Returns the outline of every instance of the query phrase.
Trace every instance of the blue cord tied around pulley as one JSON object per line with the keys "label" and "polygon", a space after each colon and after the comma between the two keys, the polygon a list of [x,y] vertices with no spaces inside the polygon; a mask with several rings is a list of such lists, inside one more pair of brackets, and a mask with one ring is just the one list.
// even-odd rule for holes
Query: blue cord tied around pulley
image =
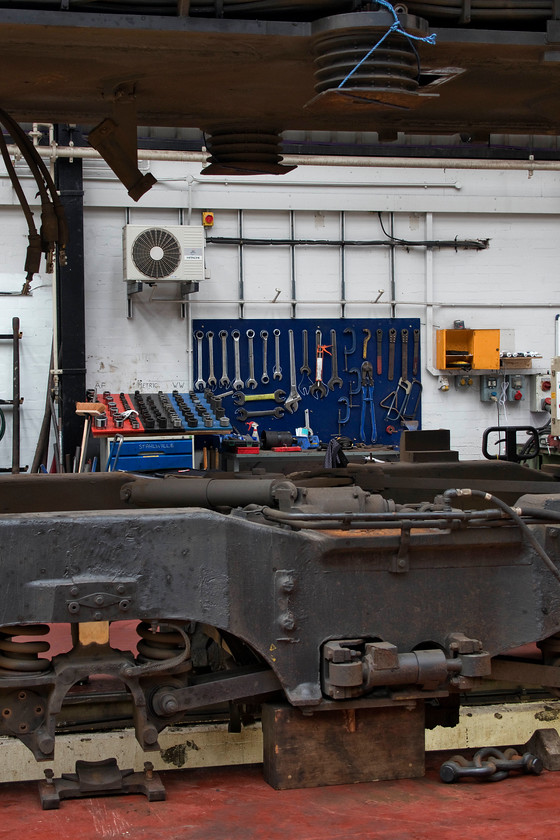
{"label": "blue cord tied around pulley", "polygon": [[399,33],[410,40],[425,42],[435,46],[437,34],[433,33],[427,36],[415,36],[403,30],[393,7],[387,0],[376,0],[377,4],[387,8],[392,14],[394,18],[393,23],[379,40],[346,76],[336,88],[340,90],[343,86],[360,67],[389,36],[393,32]]}

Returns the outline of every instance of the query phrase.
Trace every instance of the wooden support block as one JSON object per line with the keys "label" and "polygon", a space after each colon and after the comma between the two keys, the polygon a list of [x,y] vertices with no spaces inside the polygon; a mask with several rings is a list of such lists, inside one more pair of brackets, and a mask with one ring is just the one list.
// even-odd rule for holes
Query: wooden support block
{"label": "wooden support block", "polygon": [[425,771],[424,732],[424,703],[419,701],[412,707],[395,707],[347,709],[317,712],[309,716],[286,704],[265,703],[262,708],[264,778],[274,789],[290,789],[381,780],[422,777]]}

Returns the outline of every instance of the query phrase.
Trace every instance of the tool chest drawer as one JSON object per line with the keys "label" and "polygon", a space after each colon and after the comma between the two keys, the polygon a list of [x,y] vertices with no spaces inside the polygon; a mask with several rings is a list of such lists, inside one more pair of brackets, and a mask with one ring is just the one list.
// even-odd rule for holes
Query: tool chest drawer
{"label": "tool chest drawer", "polygon": [[194,447],[193,436],[181,436],[177,437],[157,435],[153,436],[128,438],[121,441],[117,438],[109,437],[101,439],[101,465],[110,472],[116,469],[122,471],[157,471],[173,469],[192,469],[194,465]]}

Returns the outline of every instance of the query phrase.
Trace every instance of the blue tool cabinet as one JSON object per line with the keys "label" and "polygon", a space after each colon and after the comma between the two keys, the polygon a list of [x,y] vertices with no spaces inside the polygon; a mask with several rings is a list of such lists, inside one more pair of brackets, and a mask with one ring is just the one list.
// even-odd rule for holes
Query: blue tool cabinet
{"label": "blue tool cabinet", "polygon": [[[234,379],[234,346],[232,331],[239,330],[240,369],[241,377],[245,383],[249,377],[248,341],[247,330],[253,330],[255,334],[253,341],[256,389],[244,387],[242,393],[247,395],[271,393],[281,388],[288,397],[290,385],[289,331],[293,330],[296,368],[296,384],[301,398],[294,413],[285,412],[282,418],[268,417],[255,418],[261,432],[270,430],[295,432],[296,427],[305,426],[304,411],[309,408],[312,431],[325,442],[340,434],[348,437],[356,443],[398,445],[401,431],[407,428],[421,428],[421,348],[419,319],[252,319],[242,320],[202,319],[193,321],[195,380],[198,372],[198,347],[196,333],[203,333],[201,367],[203,380],[207,381],[209,369],[209,343],[206,337],[208,332],[213,332],[214,371],[218,382],[223,374],[220,332],[227,331],[227,375],[231,383]],[[338,373],[343,386],[328,390],[324,398],[311,394],[310,389],[316,377],[316,330],[321,330],[322,345],[331,345],[331,330],[335,330],[338,361]],[[223,398],[223,405],[234,429],[245,434],[250,419],[243,421],[236,416],[237,407],[231,395]],[[263,343],[260,335],[263,330],[268,333],[267,360],[268,384],[262,384],[263,358]],[[303,362],[303,339],[304,329],[307,333],[310,377],[299,372]],[[281,377],[274,379],[275,350],[274,329],[279,330],[279,342]],[[248,412],[276,408],[276,402],[251,402],[242,405]],[[393,379],[389,378],[390,330],[395,330]],[[361,375],[364,360],[372,366],[371,384],[362,386]],[[332,357],[325,351],[323,378],[326,384],[332,374]],[[378,373],[377,330],[381,331],[381,373]],[[218,395],[232,388],[218,385],[213,390]],[[371,333],[363,359],[365,329]],[[406,364],[406,380],[403,380],[403,348]],[[375,422],[375,430],[372,435],[372,417]]]}

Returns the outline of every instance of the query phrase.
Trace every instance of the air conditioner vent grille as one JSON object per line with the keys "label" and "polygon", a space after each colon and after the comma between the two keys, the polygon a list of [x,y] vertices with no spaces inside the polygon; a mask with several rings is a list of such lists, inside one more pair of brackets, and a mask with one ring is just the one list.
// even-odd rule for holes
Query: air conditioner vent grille
{"label": "air conditioner vent grille", "polygon": [[152,228],[142,231],[134,240],[131,251],[131,257],[136,268],[146,277],[154,279],[160,279],[168,277],[176,272],[181,263],[182,248],[179,242],[175,236],[168,230],[160,228]]}

